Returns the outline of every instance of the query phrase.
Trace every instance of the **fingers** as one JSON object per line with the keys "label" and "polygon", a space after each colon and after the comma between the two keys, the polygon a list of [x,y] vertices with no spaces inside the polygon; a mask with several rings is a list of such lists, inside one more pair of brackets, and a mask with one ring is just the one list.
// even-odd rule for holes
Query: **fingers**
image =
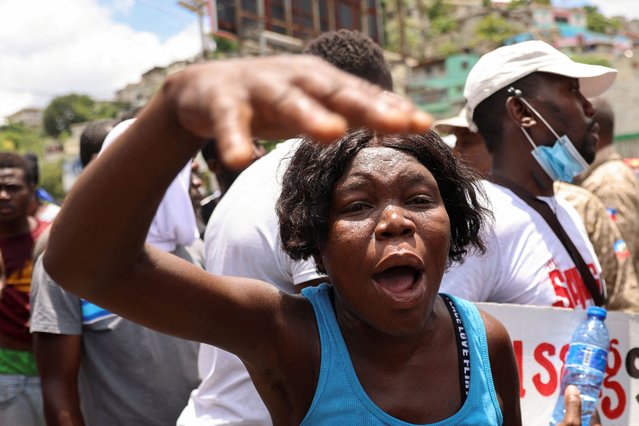
{"label": "fingers", "polygon": [[564,420],[562,423],[563,426],[574,426],[581,425],[581,404],[580,393],[577,387],[573,385],[569,385],[566,389],[564,394],[565,408],[565,413]]}
{"label": "fingers", "polygon": [[331,141],[340,137],[350,128],[366,127],[383,133],[408,132],[424,132],[430,127],[431,117],[415,108],[412,103],[338,69],[318,58],[298,56],[261,58],[249,60],[223,61],[196,66],[179,76],[170,79],[164,90],[166,97],[174,100],[180,126],[197,137],[217,139],[222,162],[235,169],[241,169],[251,161],[253,154],[251,136],[267,139],[282,139],[304,134],[321,141]]}
{"label": "fingers", "polygon": [[328,104],[330,108],[342,112],[349,122],[350,128],[367,127],[383,133],[423,133],[431,127],[432,119],[429,115],[417,109],[407,100],[395,94],[386,91],[373,93],[361,87],[347,86],[338,90],[331,98]]}
{"label": "fingers", "polygon": [[[306,134],[320,141],[331,141],[343,135],[348,130],[348,124],[346,119],[342,115],[333,112],[326,108],[315,98],[309,95],[298,87],[287,88],[286,93],[281,99],[272,105],[273,111],[279,118],[282,122],[280,129],[288,133],[289,132],[295,135],[300,134]],[[277,129],[267,125],[269,129],[266,133],[277,132]]]}
{"label": "fingers", "polygon": [[414,132],[424,132],[430,127],[432,120],[430,116],[414,107],[412,103],[405,99],[337,69],[318,59],[314,58],[313,68],[315,72],[302,74],[294,83],[308,96],[312,97],[326,109],[342,116],[347,122],[349,128],[367,127],[383,133]]}
{"label": "fingers", "polygon": [[223,101],[227,105],[220,106],[221,102],[217,102],[217,100],[212,100],[212,110],[216,111],[215,118],[213,125],[213,131],[217,139],[217,149],[222,163],[234,170],[242,170],[248,166],[253,160],[254,156],[254,150],[251,133],[250,126],[253,115],[253,110],[248,104],[240,102],[234,102]]}

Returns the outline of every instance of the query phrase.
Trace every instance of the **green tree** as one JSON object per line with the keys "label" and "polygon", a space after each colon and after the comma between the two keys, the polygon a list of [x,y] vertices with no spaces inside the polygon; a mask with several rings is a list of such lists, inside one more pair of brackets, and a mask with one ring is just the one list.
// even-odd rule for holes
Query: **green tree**
{"label": "green tree", "polygon": [[62,178],[63,174],[63,164],[62,160],[58,160],[54,161],[48,161],[40,162],[40,180],[39,185],[57,200],[62,201],[65,195]]}
{"label": "green tree", "polygon": [[48,142],[46,135],[43,134],[41,129],[37,128],[36,129],[27,127],[22,124],[11,124],[0,127],[0,150],[6,150],[17,151],[21,153],[33,152],[39,155],[43,153],[45,144]]}
{"label": "green tree", "polygon": [[61,134],[69,132],[70,126],[75,123],[79,123],[97,119],[110,118],[116,118],[119,113],[127,109],[130,105],[120,102],[113,102],[103,101],[97,102],[87,95],[71,94],[55,98],[50,102],[44,112],[43,125],[45,132],[52,137],[59,137]]}
{"label": "green tree", "polygon": [[515,0],[510,2],[510,7],[513,8],[521,6],[534,5],[538,5],[551,6],[551,0]]}
{"label": "green tree", "polygon": [[65,96],[57,97],[52,100],[44,111],[43,124],[44,129],[47,134],[53,137],[58,137],[61,133],[69,131],[71,124],[83,122],[91,120],[94,114],[95,101],[87,95],[71,94]]}
{"label": "green tree", "polygon": [[595,55],[570,55],[572,59],[576,62],[584,63],[594,65],[599,65],[609,67],[613,67],[612,63],[607,58]]}
{"label": "green tree", "polygon": [[475,37],[472,44],[486,44],[493,47],[502,45],[505,40],[515,35],[519,32],[517,28],[511,24],[504,18],[497,15],[491,14],[486,16],[474,27]]}
{"label": "green tree", "polygon": [[430,21],[432,21],[440,17],[446,16],[450,12],[451,8],[448,4],[442,0],[434,0],[426,9],[426,13]]}
{"label": "green tree", "polygon": [[235,56],[239,51],[239,43],[235,40],[217,35],[213,35],[211,36],[215,43],[216,47],[213,56],[217,58],[222,57]]}
{"label": "green tree", "polygon": [[129,109],[130,107],[129,103],[121,102],[102,101],[95,103],[91,119],[108,119],[117,118],[120,113]]}
{"label": "green tree", "polygon": [[431,27],[429,33],[434,36],[445,34],[449,34],[455,31],[459,28],[459,24],[457,20],[449,16],[439,16],[431,21]]}
{"label": "green tree", "polygon": [[607,18],[599,12],[597,6],[585,6],[586,11],[587,25],[588,30],[599,33],[611,35],[615,35],[623,28],[623,24],[620,18]]}

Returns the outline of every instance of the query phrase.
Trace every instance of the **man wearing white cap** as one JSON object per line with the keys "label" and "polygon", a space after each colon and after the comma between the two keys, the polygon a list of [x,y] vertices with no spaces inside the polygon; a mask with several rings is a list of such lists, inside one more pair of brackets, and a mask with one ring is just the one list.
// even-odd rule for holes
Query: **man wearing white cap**
{"label": "man wearing white cap", "polygon": [[442,138],[446,143],[446,135],[452,135],[454,139],[452,146],[454,152],[468,165],[482,176],[487,176],[490,171],[492,163],[491,156],[487,151],[483,140],[480,134],[470,130],[467,118],[467,108],[464,106],[456,116],[444,119],[438,120],[433,123],[433,130],[443,135]]}
{"label": "man wearing white cap", "polygon": [[454,266],[444,277],[441,290],[475,301],[483,301],[581,308],[605,302],[605,288],[600,277],[601,268],[579,216],[568,203],[554,194],[553,181],[569,181],[593,162],[599,129],[593,118],[595,110],[586,97],[599,95],[612,85],[617,72],[611,68],[577,63],[544,42],[530,41],[515,45],[502,47],[482,56],[468,76],[464,93],[467,101],[469,126],[481,134],[492,157],[491,182],[484,181],[484,186],[494,217],[493,226],[486,230],[487,254],[469,256],[464,264]]}

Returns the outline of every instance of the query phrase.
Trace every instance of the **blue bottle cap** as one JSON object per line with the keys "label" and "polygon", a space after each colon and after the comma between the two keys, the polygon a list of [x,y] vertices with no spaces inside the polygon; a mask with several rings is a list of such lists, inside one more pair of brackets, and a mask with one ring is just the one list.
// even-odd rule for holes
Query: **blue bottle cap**
{"label": "blue bottle cap", "polygon": [[597,317],[601,319],[605,319],[607,315],[607,313],[606,309],[601,307],[595,306],[588,307],[587,314],[589,316],[593,316]]}

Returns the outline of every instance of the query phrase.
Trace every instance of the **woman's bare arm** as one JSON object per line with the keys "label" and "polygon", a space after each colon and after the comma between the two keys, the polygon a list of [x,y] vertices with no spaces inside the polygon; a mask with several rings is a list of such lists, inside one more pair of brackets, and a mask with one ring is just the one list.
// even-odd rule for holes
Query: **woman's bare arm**
{"label": "woman's bare arm", "polygon": [[513,425],[518,426],[522,424],[519,391],[519,374],[511,340],[505,328],[500,322],[490,315],[485,312],[481,311],[481,315],[486,329],[491,367],[495,389],[497,394],[502,411],[504,425]]}
{"label": "woman's bare arm", "polygon": [[338,70],[316,58],[300,57],[273,57],[249,60],[221,61],[194,66],[169,78],[160,92],[116,143],[86,170],[75,185],[54,225],[45,257],[45,267],[54,280],[68,290],[114,312],[162,332],[218,345],[249,359],[259,357],[259,349],[272,345],[283,316],[291,314],[286,299],[271,286],[247,279],[214,277],[174,257],[144,246],[145,237],[157,206],[167,186],[186,162],[200,147],[204,138],[216,139],[224,162],[233,166],[242,166],[252,157],[252,135],[264,138],[283,138],[306,133],[322,141],[330,141],[344,133],[348,127],[367,125],[380,131],[424,131],[430,124],[429,117],[415,110],[410,103]]}

